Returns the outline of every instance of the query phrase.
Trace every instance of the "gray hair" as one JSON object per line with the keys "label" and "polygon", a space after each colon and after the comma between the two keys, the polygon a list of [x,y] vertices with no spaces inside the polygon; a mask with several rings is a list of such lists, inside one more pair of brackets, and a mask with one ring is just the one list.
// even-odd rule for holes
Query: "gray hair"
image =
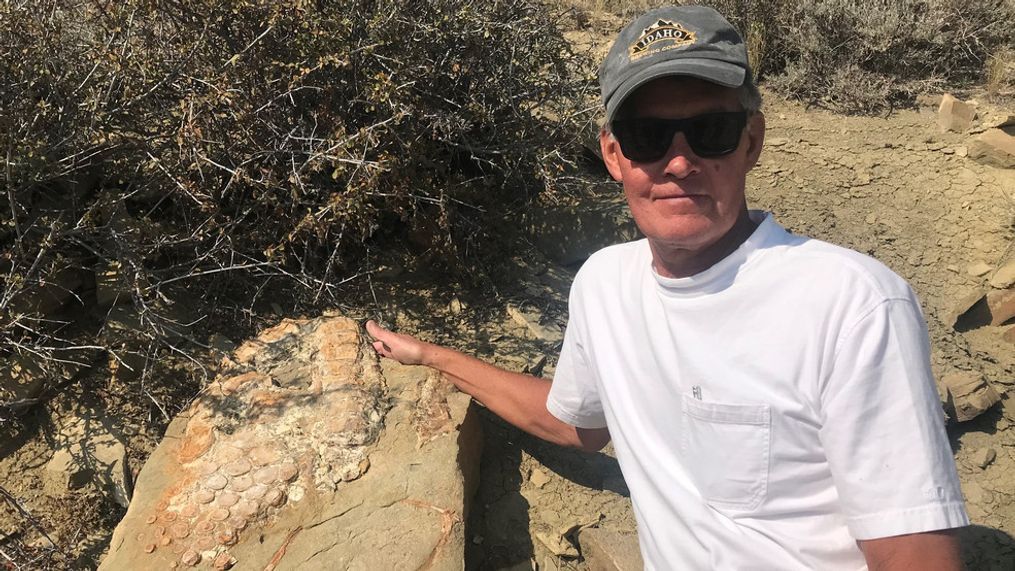
{"label": "gray hair", "polygon": [[738,100],[741,105],[750,115],[760,111],[762,104],[762,97],[758,88],[753,79],[753,75],[748,69],[743,84],[737,88],[737,94]]}

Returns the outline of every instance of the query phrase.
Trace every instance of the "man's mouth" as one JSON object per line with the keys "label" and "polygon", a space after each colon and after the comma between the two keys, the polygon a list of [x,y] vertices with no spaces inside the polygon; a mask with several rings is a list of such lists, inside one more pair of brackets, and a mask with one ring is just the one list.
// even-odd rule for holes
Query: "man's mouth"
{"label": "man's mouth", "polygon": [[654,197],[653,200],[658,201],[692,201],[707,198],[707,195],[701,194],[674,194],[672,195],[666,195]]}

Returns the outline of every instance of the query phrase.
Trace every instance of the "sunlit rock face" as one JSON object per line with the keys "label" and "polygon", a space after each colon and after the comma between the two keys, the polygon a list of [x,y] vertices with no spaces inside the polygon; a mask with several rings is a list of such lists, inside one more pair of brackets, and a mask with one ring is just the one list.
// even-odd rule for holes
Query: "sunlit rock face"
{"label": "sunlit rock face", "polygon": [[156,484],[138,492],[158,495],[134,502],[127,519],[134,519],[133,532],[126,536],[120,524],[110,554],[120,549],[147,554],[153,568],[173,568],[206,564],[225,569],[237,562],[229,549],[291,508],[322,494],[332,494],[344,483],[360,478],[369,468],[368,448],[377,441],[386,409],[384,380],[372,351],[362,342],[357,323],[340,317],[315,320],[287,320],[242,345],[225,364],[224,371],[175,423],[178,434],[168,433],[161,457],[154,456],[160,474],[146,474]]}

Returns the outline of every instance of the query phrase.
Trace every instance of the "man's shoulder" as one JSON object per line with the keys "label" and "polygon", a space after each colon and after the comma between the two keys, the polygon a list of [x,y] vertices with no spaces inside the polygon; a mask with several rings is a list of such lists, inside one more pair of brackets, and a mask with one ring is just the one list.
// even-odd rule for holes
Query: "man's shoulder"
{"label": "man's shoulder", "polygon": [[759,229],[762,235],[757,240],[757,258],[764,261],[759,265],[767,269],[767,276],[783,282],[788,279],[807,285],[812,292],[820,296],[824,293],[848,293],[882,299],[911,296],[911,290],[907,282],[882,262],[869,255],[819,239],[793,233],[777,222],[771,213],[761,221]]}
{"label": "man's shoulder", "polygon": [[586,260],[578,271],[571,285],[570,302],[574,304],[582,299],[587,300],[613,296],[617,291],[623,291],[636,286],[645,271],[651,268],[651,256],[650,249],[645,239],[609,246],[595,252]]}
{"label": "man's shoulder", "polygon": [[836,289],[868,290],[870,294],[886,299],[895,298],[906,298],[911,296],[911,288],[907,282],[884,263],[871,256],[846,247],[837,245],[814,238],[808,238],[795,241],[785,248],[782,258],[783,269],[793,275],[813,281],[815,285],[825,284]]}

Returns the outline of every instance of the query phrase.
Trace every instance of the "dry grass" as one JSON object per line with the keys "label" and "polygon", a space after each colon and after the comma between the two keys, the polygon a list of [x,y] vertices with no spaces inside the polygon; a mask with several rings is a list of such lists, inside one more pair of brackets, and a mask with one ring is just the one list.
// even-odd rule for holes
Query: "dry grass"
{"label": "dry grass", "polygon": [[745,38],[748,54],[749,64],[752,70],[760,71],[763,68],[766,50],[766,37],[765,24],[760,21],[753,21],[748,24]]}
{"label": "dry grass", "polygon": [[984,81],[987,92],[992,96],[1002,96],[1015,94],[1015,49],[1009,46],[1000,49],[989,56],[985,66]]}
{"label": "dry grass", "polygon": [[632,17],[653,8],[674,3],[661,0],[547,0],[547,4],[554,7],[565,9],[575,9],[588,14],[595,14],[608,13],[624,17]]}

